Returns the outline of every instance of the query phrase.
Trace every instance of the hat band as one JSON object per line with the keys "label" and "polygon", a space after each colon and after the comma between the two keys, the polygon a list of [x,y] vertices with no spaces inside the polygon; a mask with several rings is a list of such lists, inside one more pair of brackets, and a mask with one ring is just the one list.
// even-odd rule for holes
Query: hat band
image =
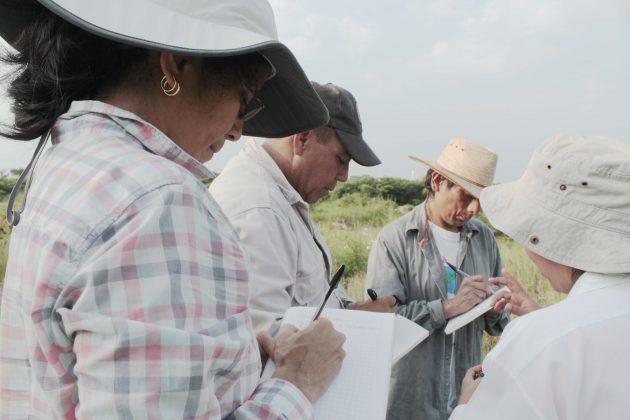
{"label": "hat band", "polygon": [[456,173],[453,171],[444,167],[438,163],[435,163],[434,166],[435,166],[437,171],[443,170],[447,171],[451,174],[465,181],[481,188],[484,188],[488,186],[483,184],[482,184],[469,178]]}

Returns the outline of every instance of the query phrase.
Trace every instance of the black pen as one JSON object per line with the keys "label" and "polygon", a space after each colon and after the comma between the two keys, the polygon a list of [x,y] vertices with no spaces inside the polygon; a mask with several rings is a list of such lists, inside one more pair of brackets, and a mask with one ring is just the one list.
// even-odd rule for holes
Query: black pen
{"label": "black pen", "polygon": [[343,275],[346,266],[342,264],[339,268],[335,273],[330,282],[330,285],[322,303],[320,305],[313,318],[311,322],[317,320],[326,304],[327,300],[328,300],[332,293],[337,287]]}
{"label": "black pen", "polygon": [[367,293],[372,301],[376,301],[378,297],[377,293],[373,290],[373,289],[369,288],[367,289]]}
{"label": "black pen", "polygon": [[[470,275],[463,271],[459,269],[455,266],[449,262],[444,259],[444,262],[452,269],[458,274],[463,277],[470,277]],[[497,288],[497,287],[484,278],[484,283],[493,293]]]}
{"label": "black pen", "polygon": [[463,277],[470,277],[470,275],[463,271],[458,268],[449,262],[444,259],[444,262],[446,262],[446,264],[458,274]]}

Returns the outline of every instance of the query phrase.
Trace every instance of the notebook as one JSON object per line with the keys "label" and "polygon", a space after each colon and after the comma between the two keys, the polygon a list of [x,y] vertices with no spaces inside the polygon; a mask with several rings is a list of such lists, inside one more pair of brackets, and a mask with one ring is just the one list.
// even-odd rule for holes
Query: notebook
{"label": "notebook", "polygon": [[[352,310],[325,308],[321,316],[330,320],[338,331],[342,332],[346,337],[344,348],[346,355],[339,373],[327,390],[314,404],[315,419],[325,420],[354,418],[365,420],[378,420],[385,419],[389,389],[391,366],[430,334],[427,330],[407,319],[391,313],[382,313]],[[291,324],[301,329],[308,325],[314,315],[316,308],[310,307],[291,307],[284,316],[283,323]],[[269,360],[262,375],[261,380],[271,377],[275,368],[273,362]]]}
{"label": "notebook", "polygon": [[505,285],[496,290],[486,299],[470,309],[470,310],[452,318],[448,321],[445,327],[445,333],[450,334],[455,331],[471,322],[480,316],[492,309],[492,300],[494,296],[502,291],[511,291]]}

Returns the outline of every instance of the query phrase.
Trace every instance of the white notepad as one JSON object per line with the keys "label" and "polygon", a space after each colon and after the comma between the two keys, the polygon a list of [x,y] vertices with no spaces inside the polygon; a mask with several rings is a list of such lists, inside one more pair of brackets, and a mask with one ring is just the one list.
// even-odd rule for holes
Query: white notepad
{"label": "white notepad", "polygon": [[449,334],[466,325],[487,312],[492,308],[492,300],[496,294],[502,291],[511,291],[505,286],[501,286],[487,298],[472,308],[470,310],[452,318],[448,321],[445,327],[445,333]]}
{"label": "white notepad", "polygon": [[[409,320],[391,313],[385,313],[325,308],[321,316],[330,320],[336,329],[346,336],[344,347],[346,355],[339,373],[328,389],[314,404],[315,419],[327,420],[352,418],[366,420],[378,420],[385,419],[389,389],[391,365],[428,336],[428,331]],[[283,323],[291,324],[300,329],[308,325],[314,315],[316,308],[310,307],[293,307],[288,310],[283,319]],[[276,366],[270,360],[263,372],[261,381],[271,377]]]}

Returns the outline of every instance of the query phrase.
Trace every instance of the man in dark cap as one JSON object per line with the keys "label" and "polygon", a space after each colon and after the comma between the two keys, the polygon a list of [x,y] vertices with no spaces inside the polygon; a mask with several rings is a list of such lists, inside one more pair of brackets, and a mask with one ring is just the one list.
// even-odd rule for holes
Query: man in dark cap
{"label": "man in dark cap", "polygon": [[[381,162],[362,137],[362,127],[355,99],[350,92],[333,84],[321,85],[313,82],[313,86],[329,111],[330,120],[326,126],[298,133],[284,138],[268,139],[260,146],[252,139],[212,183],[209,189],[238,232],[248,257],[250,305],[255,330],[266,330],[291,306],[316,306],[320,304],[328,288],[332,262],[328,246],[311,219],[308,207],[332,191],[337,183],[347,181],[350,159],[364,166],[375,166]],[[351,303],[342,289],[337,289],[335,298],[328,299],[328,307],[370,310],[391,312],[395,301],[393,295],[362,303]]]}

